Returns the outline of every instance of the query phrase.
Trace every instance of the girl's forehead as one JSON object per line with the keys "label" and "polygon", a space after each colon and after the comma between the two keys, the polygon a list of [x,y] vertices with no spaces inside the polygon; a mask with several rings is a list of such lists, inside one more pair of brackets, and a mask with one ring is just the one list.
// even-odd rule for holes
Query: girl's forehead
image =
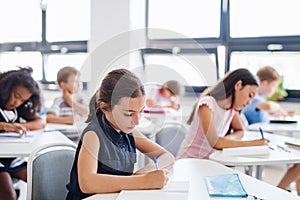
{"label": "girl's forehead", "polygon": [[144,107],[145,101],[145,97],[143,96],[139,96],[134,98],[128,97],[123,97],[121,98],[116,106],[118,106],[120,108],[127,110],[131,110],[131,109],[135,110],[139,110],[141,108],[139,107]]}

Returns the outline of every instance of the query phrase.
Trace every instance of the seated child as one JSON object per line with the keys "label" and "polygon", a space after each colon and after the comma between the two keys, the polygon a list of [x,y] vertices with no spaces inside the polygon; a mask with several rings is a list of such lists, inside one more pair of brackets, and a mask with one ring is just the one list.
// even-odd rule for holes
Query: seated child
{"label": "seated child", "polygon": [[82,117],[87,116],[88,112],[88,108],[85,104],[84,99],[80,96],[79,92],[80,88],[80,80],[79,78],[80,74],[78,70],[73,67],[66,66],[59,70],[57,74],[57,82],[62,91],[62,96],[55,99],[52,106],[47,112],[47,123],[72,124],[78,120]]}
{"label": "seated child", "polygon": [[160,87],[157,86],[149,87],[147,91],[147,95],[146,104],[148,108],[154,107],[171,108],[177,110],[181,107],[178,101],[181,93],[181,87],[180,83],[174,80],[171,80],[166,82]]}
{"label": "seated child", "polygon": [[257,96],[253,100],[250,105],[244,108],[242,112],[246,117],[249,124],[261,122],[269,122],[269,115],[278,116],[293,116],[295,112],[288,112],[283,109],[277,102],[267,101],[267,98],[272,96],[275,92],[277,88],[281,78],[277,71],[271,67],[267,66],[262,68],[257,72],[257,76],[260,82],[259,92]]}
{"label": "seated child", "polygon": [[[78,145],[70,177],[70,181],[67,185],[68,192],[67,199],[77,200],[85,198],[97,193],[108,193],[119,192],[122,190],[139,190],[160,189],[168,182],[167,173],[167,169],[171,168],[174,162],[174,157],[163,148],[143,135],[134,128],[139,124],[139,120],[145,104],[145,91],[141,81],[138,77],[131,72],[125,69],[115,69],[107,74],[103,80],[100,87],[91,99],[89,116],[87,120],[89,123],[83,132]],[[134,173],[134,165],[136,161],[136,154],[137,150],[145,154],[152,159],[157,158],[157,166],[152,162]]]}

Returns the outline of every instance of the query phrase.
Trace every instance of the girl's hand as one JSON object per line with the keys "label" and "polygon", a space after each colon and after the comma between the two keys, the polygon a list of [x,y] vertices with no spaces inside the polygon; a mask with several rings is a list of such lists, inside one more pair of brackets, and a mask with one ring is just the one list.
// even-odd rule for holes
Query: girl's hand
{"label": "girl's hand", "polygon": [[145,175],[146,179],[145,183],[148,184],[149,189],[159,189],[163,188],[166,183],[167,183],[168,179],[167,174],[167,170],[154,170],[156,171],[152,171],[146,174]]}
{"label": "girl's hand", "polygon": [[3,132],[14,132],[19,134],[20,136],[20,137],[24,135],[24,133],[25,135],[27,131],[26,127],[25,127],[18,123],[4,123],[3,122],[2,127],[1,129],[5,131]]}
{"label": "girl's hand", "polygon": [[265,139],[254,140],[255,144],[258,146],[268,145],[268,144],[270,141],[269,140],[264,138]]}

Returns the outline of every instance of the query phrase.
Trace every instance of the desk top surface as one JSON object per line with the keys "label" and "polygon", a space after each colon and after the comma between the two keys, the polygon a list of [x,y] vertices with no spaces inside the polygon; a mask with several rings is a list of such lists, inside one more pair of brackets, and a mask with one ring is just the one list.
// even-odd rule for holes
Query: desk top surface
{"label": "desk top surface", "polygon": [[[296,147],[290,146],[285,144],[286,141],[289,141],[295,139],[290,137],[273,134],[265,133],[265,138],[270,140],[269,146],[273,149],[270,149],[270,154],[265,156],[239,156],[225,155],[221,150],[217,150],[210,155],[210,160],[213,160],[229,166],[237,166],[258,165],[279,164],[296,163],[300,163],[300,149]],[[259,132],[255,131],[246,131],[245,134],[244,140],[257,139],[261,137]]]}
{"label": "desk top surface", "polygon": [[[295,195],[293,194],[266,183],[244,174],[238,172],[232,169],[220,164],[209,160],[199,159],[181,159],[176,161],[170,179],[176,181],[189,181],[190,185],[188,197],[188,200],[209,199],[221,199],[217,198],[210,197],[207,191],[204,179],[207,176],[211,176],[228,173],[239,173],[240,178],[243,185],[245,189],[248,194],[254,195],[262,199],[275,199],[279,197],[286,200],[293,199],[300,199]],[[93,195],[85,200],[114,200],[118,197],[118,193],[111,194],[101,194]],[[233,199],[246,199],[244,198],[230,198],[222,197],[222,200]]]}

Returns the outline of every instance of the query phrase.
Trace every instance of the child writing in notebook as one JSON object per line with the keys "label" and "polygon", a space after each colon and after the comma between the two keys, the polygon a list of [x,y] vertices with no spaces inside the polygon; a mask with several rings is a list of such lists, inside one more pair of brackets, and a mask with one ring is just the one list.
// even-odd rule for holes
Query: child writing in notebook
{"label": "child writing in notebook", "polygon": [[261,122],[269,122],[269,115],[276,116],[281,116],[285,117],[294,115],[293,111],[288,112],[281,107],[277,102],[267,101],[267,98],[272,96],[275,92],[281,79],[281,78],[277,71],[273,67],[267,66],[258,70],[256,74],[260,81],[259,92],[257,96],[252,100],[251,104],[245,107],[242,112],[246,117],[249,124]]}
{"label": "child writing in notebook", "polygon": [[51,107],[47,112],[47,123],[72,124],[83,116],[87,116],[88,112],[88,107],[85,103],[84,98],[79,94],[80,86],[80,78],[79,80],[80,72],[76,68],[67,66],[60,69],[57,74],[57,82],[62,91],[62,96],[54,99],[54,101]]}
{"label": "child writing in notebook", "polygon": [[[196,104],[188,122],[190,126],[189,132],[185,138],[181,146],[177,155],[177,159],[184,158],[209,158],[209,155],[216,149],[222,149],[228,147],[255,146],[258,145],[267,145],[268,140],[264,139],[245,141],[240,140],[243,136],[243,128],[239,116],[239,112],[247,105],[248,105],[258,92],[258,84],[254,76],[246,69],[237,69],[237,70],[227,73],[224,78],[220,80],[215,86],[207,89],[201,96]],[[230,126],[232,128],[232,132],[226,136],[226,134]]]}
{"label": "child writing in notebook", "polygon": [[[29,130],[41,129],[45,127],[45,124],[41,117],[37,114],[41,106],[39,90],[38,85],[31,76],[32,70],[31,68],[21,68],[18,70],[13,70],[6,72],[0,74],[0,134],[4,134],[7,132],[14,132],[22,136]],[[17,199],[17,195],[13,187],[12,178],[13,177],[26,181],[27,179],[27,168],[26,170],[27,163],[25,159],[21,158],[0,158],[0,199]]]}
{"label": "child writing in notebook", "polygon": [[[129,71],[125,69],[117,69],[108,73],[102,82],[100,87],[90,101],[90,110],[87,122],[89,122],[82,135],[78,145],[74,163],[71,172],[70,181],[67,187],[69,191],[66,199],[81,199],[96,193],[107,193],[118,192],[122,190],[155,189],[160,189],[166,184],[167,180],[166,171],[161,169],[170,168],[173,164],[174,158],[171,154],[157,144],[153,142],[134,129],[139,123],[139,119],[145,104],[145,93],[144,88],[139,78]],[[150,163],[133,174],[134,164],[136,161],[136,149],[153,159],[157,157],[158,171],[154,163]]]}

